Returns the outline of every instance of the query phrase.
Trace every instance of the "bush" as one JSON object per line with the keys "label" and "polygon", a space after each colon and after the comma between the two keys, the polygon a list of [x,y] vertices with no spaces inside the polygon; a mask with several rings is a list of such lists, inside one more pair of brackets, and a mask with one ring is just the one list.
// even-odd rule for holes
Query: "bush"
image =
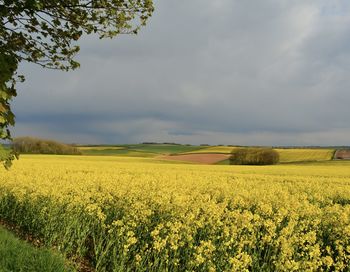
{"label": "bush", "polygon": [[47,154],[70,155],[82,155],[78,148],[70,145],[64,144],[50,140],[45,140],[36,138],[28,137],[21,137],[19,138],[15,138],[12,144],[13,150],[19,153],[36,154]]}
{"label": "bush", "polygon": [[279,153],[276,151],[272,149],[266,148],[237,148],[239,149],[235,149],[231,152],[230,163],[230,164],[239,165],[268,165],[277,164],[279,161]]}

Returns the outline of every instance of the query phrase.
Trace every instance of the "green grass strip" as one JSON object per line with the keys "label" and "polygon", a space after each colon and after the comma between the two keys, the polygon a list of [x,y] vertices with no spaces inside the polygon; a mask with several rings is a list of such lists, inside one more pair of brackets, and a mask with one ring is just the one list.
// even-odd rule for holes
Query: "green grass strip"
{"label": "green grass strip", "polygon": [[18,272],[22,271],[29,272],[33,271],[38,272],[54,272],[75,271],[72,269],[65,265],[65,261],[63,257],[54,253],[48,249],[40,248],[36,248],[25,242],[18,239],[11,233],[0,226],[0,272]]}

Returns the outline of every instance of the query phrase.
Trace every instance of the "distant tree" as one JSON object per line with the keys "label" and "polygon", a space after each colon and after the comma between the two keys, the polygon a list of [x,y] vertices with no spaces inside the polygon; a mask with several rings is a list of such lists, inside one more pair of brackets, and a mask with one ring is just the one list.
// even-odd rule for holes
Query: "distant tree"
{"label": "distant tree", "polygon": [[[24,81],[24,76],[17,74],[18,64],[23,61],[35,63],[45,68],[65,70],[75,69],[79,67],[79,63],[74,60],[74,56],[80,50],[76,42],[84,33],[88,34],[95,33],[101,38],[111,38],[119,34],[136,34],[141,26],[145,25],[147,20],[151,15],[154,9],[152,0],[15,0],[0,0],[0,132],[0,140],[11,140],[9,127],[15,125],[15,118],[10,106],[12,98],[16,96],[16,82]],[[0,158],[7,168],[16,155],[11,151],[6,158]]]}
{"label": "distant tree", "polygon": [[46,140],[37,138],[29,137],[20,137],[14,139],[12,143],[13,150],[16,152],[30,154],[46,154],[69,155],[82,155],[78,148],[74,146],[61,143],[51,140]]}
{"label": "distant tree", "polygon": [[235,148],[231,153],[230,160],[230,164],[243,165],[268,165],[277,164],[279,161],[279,153],[275,150],[268,148]]}

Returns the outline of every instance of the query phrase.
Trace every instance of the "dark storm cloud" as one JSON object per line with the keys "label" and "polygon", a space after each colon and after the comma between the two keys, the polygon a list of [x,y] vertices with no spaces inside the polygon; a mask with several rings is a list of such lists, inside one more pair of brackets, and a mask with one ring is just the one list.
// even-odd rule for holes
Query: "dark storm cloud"
{"label": "dark storm cloud", "polygon": [[27,77],[26,83],[19,86],[20,93],[14,104],[18,120],[15,135],[32,134],[38,136],[51,137],[71,142],[104,142],[112,143],[150,141],[164,141],[198,143],[273,144],[350,144],[349,106],[350,34],[349,4],[345,0],[297,1],[266,0],[262,1],[204,0],[183,1],[156,1],[156,12],[148,24],[138,36],[121,36],[113,40],[100,41],[94,37],[85,37],[81,42],[81,51],[78,58],[82,65],[81,69],[68,73],[53,71],[45,71],[31,65],[23,65],[22,70]]}

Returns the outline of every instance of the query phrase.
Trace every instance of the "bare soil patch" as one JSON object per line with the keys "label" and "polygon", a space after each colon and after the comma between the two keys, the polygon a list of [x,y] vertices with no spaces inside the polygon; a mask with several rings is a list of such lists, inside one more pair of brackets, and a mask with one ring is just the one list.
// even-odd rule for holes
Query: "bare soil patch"
{"label": "bare soil patch", "polygon": [[349,150],[343,149],[345,150],[337,150],[335,154],[334,159],[345,159],[350,160],[350,150],[348,149]]}
{"label": "bare soil patch", "polygon": [[160,159],[171,160],[183,161],[196,163],[205,164],[214,164],[229,158],[230,156],[231,155],[223,154],[185,154],[183,155],[161,156]]}

